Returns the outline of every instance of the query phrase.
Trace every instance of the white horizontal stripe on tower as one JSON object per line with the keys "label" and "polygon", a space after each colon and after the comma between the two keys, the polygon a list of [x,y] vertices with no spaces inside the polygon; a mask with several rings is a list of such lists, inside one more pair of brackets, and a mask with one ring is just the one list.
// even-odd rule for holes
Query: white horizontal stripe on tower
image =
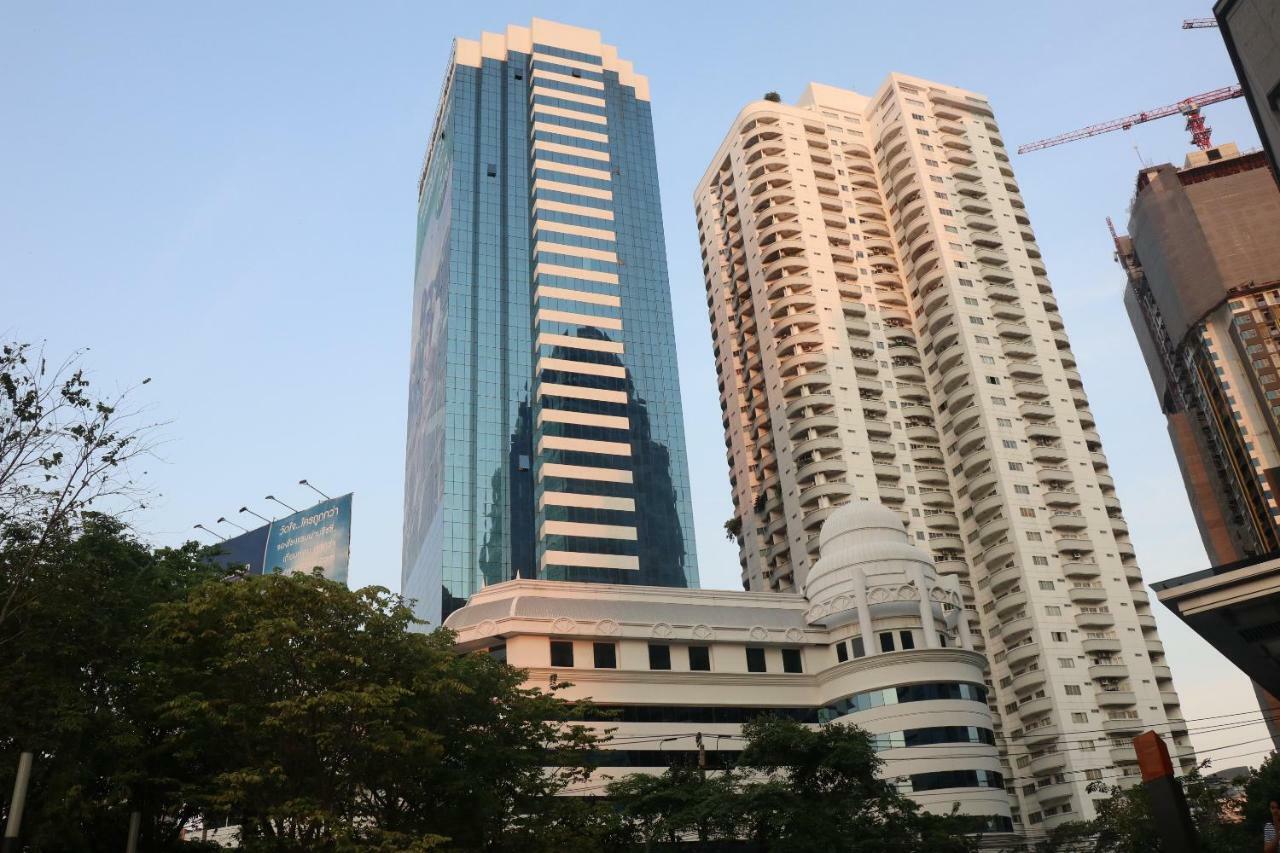
{"label": "white horizontal stripe on tower", "polygon": [[551,253],[585,258],[613,263],[617,263],[617,256],[615,252],[560,243],[539,241],[534,242],[534,252]]}
{"label": "white horizontal stripe on tower", "polygon": [[[577,185],[540,177],[534,181],[534,190],[543,189],[605,200],[612,200],[613,195],[611,190]],[[587,208],[594,211],[596,208]]]}
{"label": "white horizontal stripe on tower", "polygon": [[590,270],[539,261],[534,268],[534,276],[552,275],[575,279],[616,285],[620,283],[618,275],[614,273]]}
{"label": "white horizontal stripe on tower", "polygon": [[569,164],[539,159],[535,151],[530,170],[535,171],[540,169],[559,172],[563,174],[571,174],[596,180],[611,181],[612,173],[606,169],[595,169]]}
{"label": "white horizontal stripe on tower", "polygon": [[632,498],[550,491],[544,491],[539,498],[539,510],[548,505],[567,506],[572,507],[602,509],[616,511],[635,511],[635,502]]}
{"label": "white horizontal stripe on tower", "polygon": [[552,133],[606,144],[610,139],[607,133],[596,132],[568,126],[534,120],[531,127],[531,134],[538,132]]}
{"label": "white horizontal stripe on tower", "polygon": [[538,219],[536,213],[533,228],[535,239],[541,231],[569,234],[616,242],[616,231],[579,225]]}
{"label": "white horizontal stripe on tower", "polygon": [[533,144],[534,152],[543,151],[566,154],[609,163],[610,159],[608,152],[596,149],[576,146],[545,140],[535,140]]}
{"label": "white horizontal stripe on tower", "polygon": [[531,61],[542,61],[567,67],[602,73],[603,69],[601,65],[597,63],[592,63],[567,57],[555,56],[535,51],[531,55]]}
{"label": "white horizontal stripe on tower", "polygon": [[602,389],[565,385],[556,383],[540,382],[538,386],[538,396],[564,397],[622,404],[627,402],[626,392]]}
{"label": "white horizontal stripe on tower", "polygon": [[629,419],[623,416],[606,415],[562,409],[551,409],[540,406],[537,417],[537,425],[541,426],[547,422],[567,423],[572,424],[605,428],[626,430],[630,428]]}
{"label": "white horizontal stripe on tower", "polygon": [[537,475],[539,480],[550,477],[601,482],[632,483],[634,478],[632,471],[625,469],[602,468],[598,467],[545,462],[538,466]]}
{"label": "white horizontal stripe on tower", "polygon": [[572,290],[564,288],[538,285],[534,294],[535,301],[542,298],[557,298],[581,302],[589,304],[603,305],[613,307],[620,307],[620,297],[613,295]]}
{"label": "white horizontal stripe on tower", "polygon": [[551,520],[544,520],[540,532],[540,536],[553,535],[559,535],[622,540],[635,540],[637,536],[636,528],[631,526],[611,525]]}
{"label": "white horizontal stripe on tower", "polygon": [[631,445],[626,442],[615,442],[585,439],[561,436],[541,435],[539,439],[536,451],[540,456],[544,450],[561,450],[619,456],[631,456]]}
{"label": "white horizontal stripe on tower", "polygon": [[537,370],[555,370],[572,373],[622,379],[626,379],[626,370],[624,366],[602,364],[551,357],[542,357],[538,359]]}
{"label": "white horizontal stripe on tower", "polygon": [[607,120],[605,116],[600,114],[579,112],[545,104],[534,103],[532,107],[534,117],[540,114],[573,119],[603,126],[607,125]]}
{"label": "white horizontal stripe on tower", "polygon": [[538,308],[535,314],[535,323],[539,324],[543,322],[560,322],[582,326],[618,330],[622,330],[622,320],[618,318],[599,317],[552,309]]}
{"label": "white horizontal stripe on tower", "polygon": [[624,350],[624,344],[619,341],[602,340],[591,338],[584,338],[568,335],[544,332],[540,332],[537,336],[535,342],[536,346],[564,347],[621,354]]}
{"label": "white horizontal stripe on tower", "polygon": [[531,76],[534,81],[541,79],[560,82],[573,85],[600,90],[604,90],[604,81],[578,77],[543,68],[533,68]]}
{"label": "white horizontal stripe on tower", "polygon": [[561,212],[588,217],[613,221],[614,215],[611,210],[539,198],[535,198],[533,206],[535,214],[540,210]]}
{"label": "white horizontal stripe on tower", "polygon": [[549,565],[630,570],[639,570],[639,565],[637,556],[602,554],[582,552],[549,551],[544,552],[540,560],[540,567],[545,570]]}

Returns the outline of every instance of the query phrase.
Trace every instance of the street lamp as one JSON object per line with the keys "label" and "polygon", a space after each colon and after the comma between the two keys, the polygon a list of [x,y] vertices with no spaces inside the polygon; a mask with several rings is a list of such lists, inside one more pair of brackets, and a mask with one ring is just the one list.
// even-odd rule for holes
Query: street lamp
{"label": "street lamp", "polygon": [[290,506],[277,498],[273,495],[267,495],[264,499],[276,502],[289,509],[293,514],[299,511]]}
{"label": "street lamp", "polygon": [[196,524],[192,526],[195,529],[199,529],[216,537],[222,541],[226,541],[226,537],[206,527],[202,524]]}
{"label": "street lamp", "polygon": [[225,523],[235,527],[247,533],[248,531],[247,529],[233,522],[231,522],[225,517],[220,517],[215,523]]}
{"label": "street lamp", "polygon": [[271,520],[267,519],[259,514],[247,508],[247,506],[243,506],[239,509],[239,513],[248,513],[254,516],[267,523],[268,524],[272,524]]}
{"label": "street lamp", "polygon": [[329,496],[314,486],[306,479],[301,479],[298,484],[307,487],[319,494],[327,500],[330,500]]}

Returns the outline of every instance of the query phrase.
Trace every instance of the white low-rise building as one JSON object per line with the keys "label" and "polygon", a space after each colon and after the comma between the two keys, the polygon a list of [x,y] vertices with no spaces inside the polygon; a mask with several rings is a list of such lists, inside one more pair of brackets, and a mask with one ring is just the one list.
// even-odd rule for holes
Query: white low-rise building
{"label": "white low-rise building", "polygon": [[878,504],[859,502],[839,507],[822,525],[820,557],[806,579],[803,593],[747,592],[515,580],[485,588],[446,620],[462,650],[501,654],[511,664],[528,670],[530,684],[545,687],[554,680],[571,682],[561,696],[590,699],[616,716],[592,724],[614,729],[607,759],[579,793],[600,793],[609,780],[630,772],[658,773],[676,761],[696,762],[701,740],[709,769],[732,765],[743,747],[741,723],[761,713],[781,714],[812,724],[835,721],[857,724],[876,737],[888,776],[925,808],[943,813],[958,802],[961,813],[990,816],[992,829],[1009,830],[1010,813],[983,676],[986,661],[972,646],[957,577],[939,575],[929,554],[909,541],[899,514]]}

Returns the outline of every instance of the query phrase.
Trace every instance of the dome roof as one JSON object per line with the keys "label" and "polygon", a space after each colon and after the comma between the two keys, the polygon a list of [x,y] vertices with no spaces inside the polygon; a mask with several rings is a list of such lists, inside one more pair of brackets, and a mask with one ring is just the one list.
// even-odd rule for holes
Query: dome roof
{"label": "dome roof", "polygon": [[804,592],[811,602],[824,599],[853,583],[855,566],[865,578],[880,577],[884,583],[894,576],[902,577],[905,582],[909,575],[908,566],[917,565],[930,578],[937,577],[931,555],[912,541],[906,530],[900,513],[877,502],[851,501],[839,507],[825,520],[819,535],[820,556],[804,580]]}
{"label": "dome roof", "polygon": [[853,500],[839,507],[826,519],[820,531],[819,538],[820,548],[825,549],[832,541],[846,534],[857,533],[866,536],[876,529],[887,531],[888,535],[883,534],[873,536],[878,540],[906,540],[906,535],[900,514],[880,503]]}

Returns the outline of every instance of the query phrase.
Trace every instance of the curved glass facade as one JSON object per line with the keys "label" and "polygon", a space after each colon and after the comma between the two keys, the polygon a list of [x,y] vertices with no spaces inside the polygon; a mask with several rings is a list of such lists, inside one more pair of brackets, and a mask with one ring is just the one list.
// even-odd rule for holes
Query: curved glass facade
{"label": "curved glass facade", "polygon": [[697,569],[650,105],[603,55],[534,41],[495,58],[493,50],[456,46],[421,182],[407,441],[402,588],[421,618],[435,626],[481,586],[518,577],[696,587]]}

